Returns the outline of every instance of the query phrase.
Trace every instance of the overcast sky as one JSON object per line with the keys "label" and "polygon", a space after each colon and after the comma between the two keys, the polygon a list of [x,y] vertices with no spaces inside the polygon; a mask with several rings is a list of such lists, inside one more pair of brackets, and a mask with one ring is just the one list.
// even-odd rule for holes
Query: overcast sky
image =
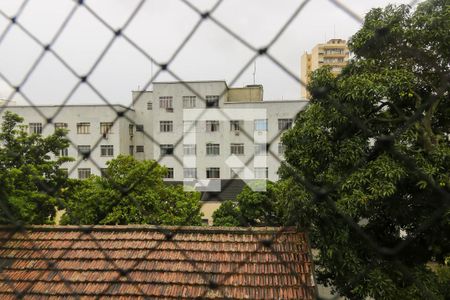
{"label": "overcast sky", "polygon": [[[201,26],[169,67],[183,80],[226,80],[229,84],[252,56],[252,52],[208,19]],[[295,75],[299,77],[300,55],[315,45],[333,37],[347,39],[359,29],[362,25],[328,0],[310,0],[270,50],[271,54]],[[158,62],[166,62],[197,22],[200,16],[180,0],[147,0],[124,32],[132,40],[154,58]],[[270,41],[302,2],[291,0],[224,0],[212,15],[256,48],[263,47]],[[145,86],[152,73],[156,73],[157,67],[121,37],[114,42],[89,79],[110,102],[129,105],[132,91]],[[84,8],[80,7],[76,12],[52,48],[79,74],[86,74],[111,38],[113,34]],[[51,54],[47,53],[22,89],[35,104],[54,104],[61,103],[78,80]],[[19,84],[40,53],[41,48],[14,25],[0,44],[0,73],[15,85]],[[30,0],[18,21],[45,44],[50,41],[74,5],[71,0]],[[264,86],[264,100],[299,99],[300,85],[266,57],[259,57],[256,62],[256,83]],[[138,4],[138,0],[85,0],[87,4],[114,28],[120,28]],[[409,3],[410,1],[341,0],[343,4],[362,17],[373,7],[381,7],[391,3]],[[82,85],[72,96],[69,103],[102,103],[101,99],[86,86]],[[0,11],[9,16],[15,15],[22,1],[18,0],[0,0]],[[232,86],[238,87],[253,83],[253,63]],[[209,10],[217,2],[206,0],[190,0],[193,5],[204,11]],[[0,78],[0,99],[9,97],[11,90]],[[9,20],[0,15],[0,35],[7,28]],[[162,72],[155,81],[174,81],[173,76]],[[18,104],[25,103],[16,97]]]}

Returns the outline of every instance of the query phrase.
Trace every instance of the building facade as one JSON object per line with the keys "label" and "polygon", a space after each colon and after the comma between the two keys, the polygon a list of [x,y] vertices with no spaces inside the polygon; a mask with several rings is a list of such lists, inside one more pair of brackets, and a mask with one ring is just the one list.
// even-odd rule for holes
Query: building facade
{"label": "building facade", "polygon": [[[311,53],[305,52],[301,57],[300,78],[303,83],[307,84],[309,75],[311,72],[325,65],[331,66],[332,73],[339,74],[344,66],[348,63],[350,53],[346,41],[342,39],[332,39],[325,43],[317,44],[311,51]],[[310,98],[310,96],[305,87],[306,86],[301,86],[301,99]]]}
{"label": "building facade", "polygon": [[263,101],[263,93],[262,86],[251,86],[243,88],[229,88],[224,81],[206,81],[202,82],[168,82],[154,83],[152,91],[133,91],[133,101],[137,119],[144,127],[144,131],[152,137],[144,139],[144,151],[140,158],[157,160],[171,170],[168,180],[181,181],[191,179],[227,179],[238,178],[245,179],[264,178],[274,181],[278,179],[277,171],[283,155],[283,147],[280,142],[282,132],[292,126],[296,114],[304,108],[307,102],[299,100],[283,101]]}
{"label": "building facade", "polygon": [[263,101],[263,86],[253,85],[241,88],[229,88],[225,81],[196,81],[194,82],[164,82],[154,83],[151,91],[132,91],[132,105],[128,107],[120,105],[75,105],[57,106],[43,105],[35,107],[10,104],[0,108],[0,115],[8,110],[18,114],[24,118],[23,127],[31,133],[47,135],[53,133],[56,128],[66,128],[71,145],[59,154],[76,159],[61,166],[68,171],[69,177],[83,179],[93,175],[100,175],[107,166],[107,162],[120,154],[132,155],[138,159],[152,159],[167,167],[169,171],[165,180],[174,184],[182,182],[209,196],[204,211],[206,218],[210,219],[212,213],[224,199],[213,197],[223,189],[223,180],[238,179],[244,181],[258,179],[278,180],[277,172],[283,157],[284,148],[280,141],[282,133],[292,126],[297,113],[306,107],[308,101],[303,100],[281,101]]}

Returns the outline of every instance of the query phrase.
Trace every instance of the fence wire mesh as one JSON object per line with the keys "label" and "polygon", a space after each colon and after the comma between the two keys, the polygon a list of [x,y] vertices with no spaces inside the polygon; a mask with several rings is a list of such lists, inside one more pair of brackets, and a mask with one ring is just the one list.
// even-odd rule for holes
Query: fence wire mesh
{"label": "fence wire mesh", "polygon": [[[40,53],[30,66],[19,84],[15,85],[11,79],[0,70],[0,79],[9,85],[13,90],[6,100],[11,101],[18,94],[46,121],[43,130],[52,124],[65,106],[80,87],[85,86],[92,90],[115,115],[113,125],[123,119],[134,125],[139,125],[122,110],[117,108],[91,81],[91,76],[102,62],[110,49],[118,39],[122,39],[158,68],[139,91],[137,96],[126,109],[130,109],[142,97],[144,93],[163,72],[170,75],[203,102],[207,103],[205,97],[190,84],[183,79],[172,66],[173,62],[198,32],[204,23],[208,20],[254,54],[242,66],[228,85],[233,86],[258,57],[265,57],[301,86],[306,85],[285,65],[270,52],[282,35],[301,14],[310,1],[306,0],[299,2],[297,7],[276,33],[264,47],[256,47],[246,39],[216,17],[215,12],[225,0],[218,0],[210,10],[204,11],[197,7],[194,1],[180,0],[187,7],[198,15],[198,19],[167,61],[157,61],[155,57],[127,35],[126,31],[146,1],[140,0],[120,28],[115,28],[86,2],[82,0],[73,1],[73,5],[49,43],[42,42],[31,30],[21,23],[21,17],[30,1],[24,0],[15,14],[9,15],[0,8],[0,17],[10,22],[0,36],[0,47],[13,28],[18,29],[41,48]],[[55,43],[63,36],[66,28],[71,20],[82,8],[86,11],[111,33],[110,38],[87,72],[83,74],[78,73],[75,66],[62,57],[54,48]],[[392,248],[381,246],[370,236],[349,216],[336,207],[336,203],[327,196],[338,188],[351,174],[345,174],[332,186],[317,186],[306,178],[302,177],[292,168],[292,176],[310,192],[327,204],[380,255],[390,255],[394,257],[414,240],[416,236],[440,220],[447,211],[450,201],[450,194],[426,174],[421,173],[423,179],[434,189],[444,205],[433,213],[414,233]],[[39,104],[33,101],[23,88],[46,56],[52,56],[68,70],[77,80],[54,114],[49,117],[39,108]],[[379,136],[371,153],[359,161],[355,162],[353,171],[374,158],[383,150],[391,154],[410,168],[421,172],[412,160],[391,146],[398,137],[424,116],[423,111],[432,105],[435,100],[444,93],[448,86],[448,78],[442,78],[443,83],[434,96],[427,99],[421,99],[423,103],[409,120],[400,126],[389,136]],[[364,123],[351,113],[349,108],[337,101],[333,101],[334,108],[345,116],[363,132],[371,131]],[[90,155],[102,142],[101,136],[88,152],[79,157],[69,171],[70,176],[82,162],[88,160],[100,170],[101,166]],[[27,234],[23,223],[15,218],[8,210],[7,205],[0,200],[1,210],[10,218],[10,224],[14,226],[11,236],[18,231]],[[139,260],[129,269],[123,269],[115,263],[115,259],[104,252],[107,261],[114,266],[118,274],[115,283],[123,276],[132,284],[132,278],[127,273],[139,264]],[[352,19],[362,23],[362,17],[340,1],[330,0],[333,5]],[[65,279],[63,273],[58,271],[50,258],[44,271],[50,270],[56,273],[69,290],[77,295],[69,280]],[[135,188],[133,184],[127,187],[117,186],[122,193],[130,198],[138,208],[145,213],[145,209],[129,193]],[[19,299],[23,298],[36,282],[31,280],[21,291],[15,291],[15,296]],[[268,154],[281,164],[281,159],[277,154],[270,150],[270,146],[281,136],[281,132],[268,142]],[[221,281],[217,282],[205,275],[203,279],[212,289],[220,291]],[[169,230],[162,226],[160,230],[170,241],[177,233],[177,229]],[[283,261],[282,257],[271,245],[271,241],[263,240],[259,247],[268,247]],[[151,132],[144,129],[143,133],[146,139],[158,144]],[[31,247],[45,257],[46,253],[39,248],[30,236]],[[95,241],[88,227],[83,226],[79,238],[85,234]],[[110,290],[114,288],[114,282],[100,294],[108,295]],[[8,285],[11,279],[4,277],[0,269],[0,277]],[[251,140],[253,133],[243,130],[243,134]],[[44,190],[50,194],[54,192],[50,186],[43,186]],[[191,258],[185,258],[195,268],[199,268]],[[0,114],[8,109],[8,105],[0,106]],[[78,145],[77,142],[69,139],[70,144],[76,149]],[[433,295],[427,293],[424,286],[425,297],[433,300]],[[150,249],[142,258],[143,261],[154,250]],[[174,147],[183,143],[183,138],[179,138]],[[137,295],[147,297],[144,291],[139,290]],[[174,240],[173,243],[178,250],[183,250]],[[245,164],[249,164],[254,158],[254,153]],[[411,1],[410,6],[416,5],[418,1]],[[291,268],[291,273],[298,275],[295,269]],[[231,121],[228,115],[223,114],[224,118]],[[174,157],[182,164],[182,158]],[[227,295],[221,294],[220,297],[227,299]],[[364,272],[355,275],[355,280]],[[318,298],[325,299],[319,293]],[[221,98],[227,91],[223,90]],[[62,200],[59,205],[64,208]],[[279,234],[286,229],[281,228]],[[6,238],[0,246],[6,243]],[[205,294],[198,298],[205,298]],[[101,249],[101,244],[96,245]],[[65,253],[60,253],[63,258]],[[160,157],[157,161],[162,162]]]}

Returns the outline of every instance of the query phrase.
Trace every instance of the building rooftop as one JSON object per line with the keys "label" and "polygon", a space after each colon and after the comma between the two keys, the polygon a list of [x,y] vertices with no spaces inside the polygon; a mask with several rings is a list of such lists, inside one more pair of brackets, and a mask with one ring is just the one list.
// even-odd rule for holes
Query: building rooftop
{"label": "building rooftop", "polygon": [[[112,107],[120,107],[125,109],[134,111],[134,108],[121,104],[68,104],[64,105],[42,104],[38,104],[40,105],[36,105],[36,107],[58,107],[56,108],[63,107]],[[35,107],[31,105],[13,105],[7,107],[16,108],[20,108]]]}
{"label": "building rooftop", "polygon": [[104,296],[108,298],[187,299],[314,299],[315,289],[306,234],[293,229],[267,228],[181,227],[161,227],[141,225],[127,226],[97,226],[89,227],[67,226],[34,226],[19,230],[14,227],[0,226],[0,295],[1,299],[28,296],[36,298],[79,298]]}

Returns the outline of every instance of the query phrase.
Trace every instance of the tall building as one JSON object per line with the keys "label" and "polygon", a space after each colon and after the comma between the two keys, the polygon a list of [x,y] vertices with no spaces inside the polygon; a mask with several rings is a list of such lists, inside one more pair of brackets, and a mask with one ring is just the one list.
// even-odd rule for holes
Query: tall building
{"label": "tall building", "polygon": [[[349,50],[346,41],[341,39],[332,39],[325,43],[316,45],[312,50],[311,53],[306,52],[301,56],[300,77],[301,81],[307,84],[309,75],[313,71],[325,65],[332,66],[332,72],[337,75],[341,72],[343,67],[348,63],[349,57]],[[306,86],[301,86],[301,99],[310,98],[310,96],[305,87]]]}
{"label": "tall building", "polygon": [[167,167],[169,171],[165,181],[172,184],[187,184],[202,192],[205,200],[204,213],[209,220],[213,210],[217,208],[222,200],[231,200],[244,187],[242,182],[257,179],[279,180],[277,172],[283,157],[284,148],[280,140],[283,132],[292,126],[296,114],[306,106],[308,102],[303,100],[263,101],[263,87],[259,85],[252,85],[240,88],[229,88],[225,81],[192,81],[190,82],[155,82],[151,91],[132,91],[132,105],[128,107],[121,105],[71,105],[61,106],[43,105],[35,107],[12,105],[0,108],[0,115],[8,110],[16,113],[24,118],[24,128],[30,132],[45,135],[53,133],[56,127],[68,128],[68,137],[72,142],[69,148],[63,151],[58,155],[74,157],[76,161],[66,163],[61,167],[68,170],[69,177],[83,179],[93,175],[101,175],[107,166],[107,162],[120,154],[132,155],[138,159],[152,159]]}

